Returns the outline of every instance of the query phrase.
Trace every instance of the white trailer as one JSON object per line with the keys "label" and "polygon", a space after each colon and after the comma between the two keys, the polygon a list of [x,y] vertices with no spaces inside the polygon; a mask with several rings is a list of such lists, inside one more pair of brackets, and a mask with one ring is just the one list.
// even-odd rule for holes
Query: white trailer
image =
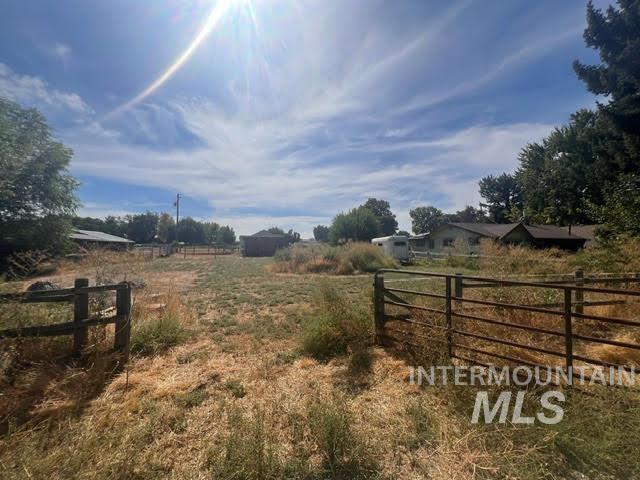
{"label": "white trailer", "polygon": [[404,236],[389,236],[385,237],[377,238],[372,239],[371,243],[383,249],[385,253],[393,258],[403,262],[409,260],[409,246],[408,237]]}

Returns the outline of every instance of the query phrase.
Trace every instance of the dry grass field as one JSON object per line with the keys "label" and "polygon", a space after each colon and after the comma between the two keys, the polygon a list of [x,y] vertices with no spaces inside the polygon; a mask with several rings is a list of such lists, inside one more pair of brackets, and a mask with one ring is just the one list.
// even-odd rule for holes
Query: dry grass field
{"label": "dry grass field", "polygon": [[[635,389],[600,389],[568,391],[564,420],[555,426],[475,425],[469,422],[476,390],[470,387],[419,387],[408,384],[408,367],[412,360],[396,352],[371,346],[371,275],[342,275],[274,273],[271,259],[229,257],[166,258],[149,261],[116,255],[109,258],[97,256],[78,264],[65,264],[49,279],[68,287],[76,276],[102,282],[145,279],[146,288],[134,291],[132,358],[123,370],[109,350],[113,327],[91,328],[91,346],[80,361],[69,358],[70,339],[63,337],[41,340],[0,341],[0,478],[51,479],[279,479],[374,478],[387,479],[518,479],[640,478],[640,397]],[[48,323],[69,315],[63,306],[54,311],[29,304],[0,310],[2,324]],[[465,265],[438,264],[423,267],[445,271],[464,271]],[[527,407],[535,408],[539,394],[533,390],[527,393]],[[22,290],[26,284],[2,284],[4,290]],[[474,272],[492,271],[490,267],[473,265]],[[556,269],[572,268],[569,261]]]}

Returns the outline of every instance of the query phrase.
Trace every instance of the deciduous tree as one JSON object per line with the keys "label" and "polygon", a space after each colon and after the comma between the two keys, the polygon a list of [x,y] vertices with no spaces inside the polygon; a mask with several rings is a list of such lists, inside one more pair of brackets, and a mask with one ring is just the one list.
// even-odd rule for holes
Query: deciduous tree
{"label": "deciduous tree", "polygon": [[78,184],[68,172],[68,167],[72,154],[72,150],[54,139],[46,120],[36,109],[24,109],[14,102],[0,97],[0,194],[0,250],[6,254],[17,250],[40,249],[56,253],[63,251],[68,244],[68,234],[71,227],[70,216],[74,214],[78,204],[74,191]]}
{"label": "deciduous tree", "polygon": [[330,228],[329,237],[331,243],[336,244],[348,241],[369,241],[377,236],[379,231],[379,224],[378,220],[372,212],[367,208],[361,206],[344,213],[338,214],[334,219]]}
{"label": "deciduous tree", "polygon": [[446,220],[445,214],[439,209],[433,206],[421,206],[410,210],[409,214],[412,220],[412,230],[414,234],[418,234],[431,232],[444,223]]}
{"label": "deciduous tree", "polygon": [[314,237],[316,241],[321,242],[327,242],[329,239],[329,227],[324,225],[317,225],[313,230]]}
{"label": "deciduous tree", "polygon": [[376,218],[379,224],[378,235],[381,236],[387,236],[392,235],[396,232],[398,225],[395,214],[392,213],[389,202],[385,200],[373,198],[370,198],[361,206],[370,210]]}

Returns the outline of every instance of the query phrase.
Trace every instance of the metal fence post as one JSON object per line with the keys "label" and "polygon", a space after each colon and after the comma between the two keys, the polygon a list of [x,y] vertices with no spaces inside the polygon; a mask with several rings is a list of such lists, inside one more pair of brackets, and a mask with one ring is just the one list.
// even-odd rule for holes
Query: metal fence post
{"label": "metal fence post", "polygon": [[[453,333],[452,310],[452,279],[450,275],[445,278],[445,311],[447,327],[447,341],[448,353],[450,360],[453,355],[452,337]],[[456,277],[456,281],[458,280]]]}
{"label": "metal fence post", "polygon": [[[454,278],[453,281],[454,281],[453,288],[454,296],[458,298],[463,298],[463,282],[462,273],[456,273]],[[460,301],[456,301],[455,305],[459,307],[461,306],[461,302]]]}
{"label": "metal fence post", "polygon": [[124,355],[124,361],[128,361],[131,327],[130,317],[131,309],[131,288],[130,284],[126,284],[126,288],[119,288],[116,292],[116,312],[117,318],[115,324],[115,334],[114,349],[122,351]]}
{"label": "metal fence post", "polygon": [[565,346],[566,368],[570,384],[572,384],[573,366],[573,347],[572,324],[572,289],[569,287],[564,287],[564,312],[565,334]]}
{"label": "metal fence post", "polygon": [[374,276],[374,311],[375,333],[375,340],[378,345],[382,343],[381,337],[383,333],[385,321],[384,300],[384,273],[377,272]]}
{"label": "metal fence post", "polygon": [[[79,293],[75,292],[74,303],[74,323],[76,324],[73,335],[73,356],[79,357],[86,346],[88,342],[88,327],[81,327],[82,321],[87,320],[89,315],[89,310],[88,293]],[[74,283],[74,288],[78,289],[89,286],[89,280],[85,278],[77,278]]]}
{"label": "metal fence post", "polygon": [[454,296],[460,298],[464,297],[463,296],[463,284],[462,273],[456,273],[455,276],[455,283]]}
{"label": "metal fence post", "polygon": [[[584,312],[584,291],[576,288],[574,295],[576,304],[575,308],[575,312],[581,314]],[[575,273],[576,286],[580,287],[584,286],[584,273],[582,269],[577,269]]]}

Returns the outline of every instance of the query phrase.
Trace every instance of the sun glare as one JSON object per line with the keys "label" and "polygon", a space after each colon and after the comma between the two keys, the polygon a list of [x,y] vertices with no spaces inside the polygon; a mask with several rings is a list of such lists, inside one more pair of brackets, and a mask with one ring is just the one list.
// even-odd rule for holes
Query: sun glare
{"label": "sun glare", "polygon": [[201,29],[188,46],[163,73],[156,78],[150,85],[132,99],[117,108],[108,114],[107,117],[111,117],[119,114],[127,110],[140,102],[150,95],[168,80],[181,68],[207,37],[215,28],[233,4],[242,2],[244,0],[218,0],[203,25]]}

